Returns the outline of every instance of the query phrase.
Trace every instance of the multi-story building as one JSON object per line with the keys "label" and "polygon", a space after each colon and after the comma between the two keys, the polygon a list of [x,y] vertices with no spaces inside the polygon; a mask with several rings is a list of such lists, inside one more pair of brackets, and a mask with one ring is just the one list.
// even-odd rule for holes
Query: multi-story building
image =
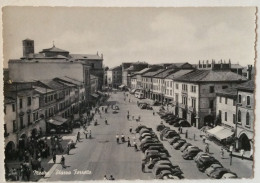
{"label": "multi-story building", "polygon": [[133,91],[137,89],[137,79],[136,75],[132,76],[131,77],[131,88]]}
{"label": "multi-story building", "polygon": [[123,82],[121,83],[129,88],[131,87],[131,77],[133,73],[134,75],[134,73],[142,70],[143,69],[148,67],[148,64],[144,62],[138,62],[140,61],[133,63],[129,67],[125,69],[125,63],[123,63],[122,68],[122,80]]}
{"label": "multi-story building", "polygon": [[120,66],[122,65],[111,68],[108,70],[107,71],[107,82],[110,87],[117,88],[122,84],[122,66]]}
{"label": "multi-story building", "polygon": [[175,79],[174,89],[175,105],[178,109],[175,109],[176,114],[180,117],[184,118],[193,125],[199,128],[207,124],[213,125],[215,117],[216,111],[216,91],[227,88],[234,87],[241,83],[246,81],[247,79],[242,76],[232,72],[229,70],[197,70],[180,77]]}
{"label": "multi-story building", "polygon": [[193,71],[194,70],[186,69],[184,70],[180,70],[171,74],[165,78],[165,87],[164,98],[165,98],[167,103],[171,103],[174,102],[174,79],[184,75]]}
{"label": "multi-story building", "polygon": [[158,69],[160,70],[149,72],[148,72],[142,75],[142,85],[144,89],[144,97],[147,98],[155,100],[157,100],[155,93],[154,95],[153,92],[154,88],[153,83],[154,83],[153,78],[155,75],[160,73],[164,71],[166,69]]}
{"label": "multi-story building", "polygon": [[237,141],[236,148],[238,149],[242,149],[246,151],[250,151],[253,149],[254,121],[254,115],[255,104],[254,91],[255,87],[254,80],[250,80],[238,86],[237,95],[237,107],[236,111],[237,115],[236,132]]}

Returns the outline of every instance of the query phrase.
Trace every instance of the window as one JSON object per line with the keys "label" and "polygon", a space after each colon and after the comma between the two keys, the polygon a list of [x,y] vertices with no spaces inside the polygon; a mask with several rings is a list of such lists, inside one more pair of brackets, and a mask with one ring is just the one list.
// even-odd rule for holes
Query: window
{"label": "window", "polygon": [[246,125],[249,126],[250,124],[250,119],[249,112],[247,112],[246,117]]}
{"label": "window", "polygon": [[233,124],[237,123],[236,122],[236,116],[237,115],[233,114]]}
{"label": "window", "polygon": [[227,96],[226,98],[225,96],[225,104],[227,104],[228,100]]}
{"label": "window", "polygon": [[229,87],[225,85],[221,87],[223,88],[221,89],[225,89]]}
{"label": "window", "polygon": [[210,100],[209,103],[209,108],[213,109],[214,107],[214,100]]}
{"label": "window", "polygon": [[20,128],[23,129],[24,128],[23,121],[23,116],[20,116]]}
{"label": "window", "polygon": [[187,97],[183,96],[182,97],[182,104],[187,105]]}
{"label": "window", "polygon": [[233,100],[233,106],[237,105],[236,104],[236,100],[234,98]]}
{"label": "window", "polygon": [[45,97],[45,103],[47,103],[48,102],[47,97],[46,95]]}
{"label": "window", "polygon": [[37,114],[33,113],[33,121],[37,120],[36,119],[36,115]]}
{"label": "window", "polygon": [[31,104],[31,97],[27,97],[27,105],[30,106]]}
{"label": "window", "polygon": [[31,121],[30,118],[30,114],[27,115],[28,121],[28,127]]}
{"label": "window", "polygon": [[172,80],[170,83],[170,87],[172,88],[173,84]]}
{"label": "window", "polygon": [[177,90],[179,85],[178,84],[175,85],[176,87]]}
{"label": "window", "polygon": [[249,107],[250,103],[250,96],[247,96],[247,104]]}
{"label": "window", "polygon": [[225,112],[225,121],[227,121],[227,112]]}
{"label": "window", "polygon": [[238,117],[237,118],[238,122],[242,123],[241,122],[241,111],[239,109],[238,113]]}
{"label": "window", "polygon": [[222,117],[222,112],[223,111],[219,110],[219,115],[221,119]]}
{"label": "window", "polygon": [[192,107],[195,108],[196,108],[196,99],[194,98],[192,98]]}
{"label": "window", "polygon": [[12,111],[15,112],[15,104],[12,104]]}
{"label": "window", "polygon": [[242,98],[241,95],[238,95],[238,103],[241,103],[242,99],[240,98]]}
{"label": "window", "polygon": [[45,118],[49,117],[48,116],[48,112],[49,111],[45,110]]}
{"label": "window", "polygon": [[170,94],[172,97],[172,90],[170,90]]}
{"label": "window", "polygon": [[193,86],[192,84],[191,88],[191,92],[197,93],[196,92],[196,86]]}
{"label": "window", "polygon": [[222,97],[220,95],[219,99],[219,103],[222,103]]}
{"label": "window", "polygon": [[13,132],[16,132],[17,128],[16,130],[16,120],[13,120]]}
{"label": "window", "polygon": [[214,87],[215,86],[210,86],[210,93],[214,93],[215,92]]}
{"label": "window", "polygon": [[23,103],[22,99],[19,99],[19,103],[20,109],[23,107],[22,103],[23,105],[22,101]]}

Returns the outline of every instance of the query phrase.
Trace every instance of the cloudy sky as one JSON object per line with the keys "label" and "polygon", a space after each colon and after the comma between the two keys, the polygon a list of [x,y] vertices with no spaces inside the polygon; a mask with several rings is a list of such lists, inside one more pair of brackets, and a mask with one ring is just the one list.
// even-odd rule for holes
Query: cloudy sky
{"label": "cloudy sky", "polygon": [[210,60],[231,59],[232,63],[239,63],[242,65],[253,64],[255,55],[254,46],[255,36],[255,8],[82,8],[12,7],[6,7],[3,12],[4,36],[4,67],[8,67],[7,63],[9,59],[20,58],[22,55],[22,40],[28,38],[35,40],[35,52],[38,52],[45,48],[52,47],[52,42],[55,42],[56,47],[70,51],[70,53],[83,53],[90,54],[103,53],[104,57],[104,64],[110,67],[118,65],[123,62],[138,61],[145,61],[149,63],[182,62],[198,63],[199,60]]}

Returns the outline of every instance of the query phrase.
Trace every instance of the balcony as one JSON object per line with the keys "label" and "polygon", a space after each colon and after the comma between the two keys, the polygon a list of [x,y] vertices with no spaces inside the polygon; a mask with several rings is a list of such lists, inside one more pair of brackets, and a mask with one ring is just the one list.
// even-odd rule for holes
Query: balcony
{"label": "balcony", "polygon": [[180,92],[184,95],[187,95],[188,92],[184,90],[183,90]]}

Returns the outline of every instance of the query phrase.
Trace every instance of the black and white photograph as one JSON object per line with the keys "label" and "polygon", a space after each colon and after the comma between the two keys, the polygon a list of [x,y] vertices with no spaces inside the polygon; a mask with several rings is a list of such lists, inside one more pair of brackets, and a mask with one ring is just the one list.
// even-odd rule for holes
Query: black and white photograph
{"label": "black and white photograph", "polygon": [[2,9],[3,35],[3,117],[2,121],[4,145],[4,177],[7,182],[39,182],[107,180],[148,180],[169,179],[180,180],[217,179],[253,179],[256,173],[255,168],[255,92],[257,29],[257,7],[57,7],[7,6]]}

